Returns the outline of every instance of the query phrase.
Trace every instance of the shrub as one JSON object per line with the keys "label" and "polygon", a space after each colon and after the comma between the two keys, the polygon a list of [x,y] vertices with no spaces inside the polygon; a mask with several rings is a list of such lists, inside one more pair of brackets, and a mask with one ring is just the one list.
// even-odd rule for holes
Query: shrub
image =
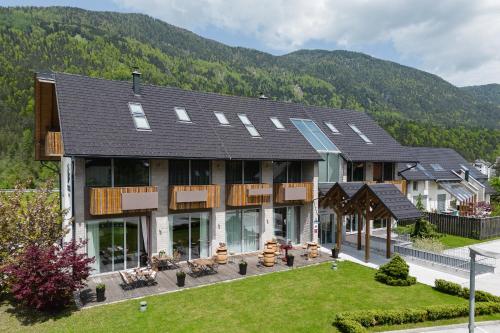
{"label": "shrub", "polygon": [[435,238],[415,238],[413,241],[413,247],[419,249],[436,253],[440,253],[444,251],[445,250],[445,246],[444,245],[439,239]]}
{"label": "shrub", "polygon": [[[470,295],[469,289],[458,284],[441,279],[435,279],[435,289],[444,293],[457,296],[468,299]],[[500,302],[500,297],[483,291],[475,291],[475,298],[477,302]]]}
{"label": "shrub", "polygon": [[414,226],[413,231],[411,235],[412,238],[438,238],[442,236],[441,234],[437,232],[437,227],[428,221],[422,218],[421,218],[419,219],[418,219]]}
{"label": "shrub", "polygon": [[375,275],[375,279],[380,282],[393,286],[407,286],[412,285],[416,283],[416,278],[409,276],[409,267],[405,261],[399,255],[395,255],[387,264],[381,266]]}
{"label": "shrub", "polygon": [[11,288],[11,292],[16,300],[29,307],[39,310],[56,310],[68,305],[73,298],[73,293],[79,289],[85,286],[85,281],[88,277],[91,269],[89,265],[95,258],[89,258],[85,255],[77,252],[84,244],[78,244],[71,242],[62,248],[55,245],[47,247],[30,245],[23,254],[19,256],[15,262],[6,266],[2,271],[7,275]]}

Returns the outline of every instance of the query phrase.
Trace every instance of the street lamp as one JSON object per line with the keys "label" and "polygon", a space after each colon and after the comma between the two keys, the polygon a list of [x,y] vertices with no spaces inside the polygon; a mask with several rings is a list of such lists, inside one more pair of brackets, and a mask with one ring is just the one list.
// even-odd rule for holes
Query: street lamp
{"label": "street lamp", "polygon": [[474,333],[475,307],[475,265],[476,255],[480,255],[486,257],[497,259],[500,259],[500,253],[496,252],[489,251],[475,247],[469,247],[470,253],[470,281],[469,312],[469,333]]}

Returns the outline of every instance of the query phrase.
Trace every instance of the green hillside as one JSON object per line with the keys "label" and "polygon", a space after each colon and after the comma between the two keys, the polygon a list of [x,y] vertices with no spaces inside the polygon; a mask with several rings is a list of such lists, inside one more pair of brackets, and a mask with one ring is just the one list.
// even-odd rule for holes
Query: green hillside
{"label": "green hillside", "polygon": [[352,108],[369,113],[385,128],[403,144],[453,147],[470,160],[479,157],[491,160],[500,153],[500,107],[482,96],[456,87],[434,75],[358,53],[343,51],[299,51],[283,56],[276,56],[253,50],[228,46],[199,36],[145,15],[87,11],[73,8],[58,7],[40,8],[0,8],[0,153],[0,188],[12,186],[16,180],[28,177],[42,179],[50,176],[51,172],[33,161],[33,71],[50,70],[81,74],[112,79],[130,80],[131,67],[139,67],[146,82],[197,90],[256,97],[261,92],[274,99],[335,107]]}
{"label": "green hillside", "polygon": [[489,84],[485,85],[465,87],[461,89],[471,94],[475,98],[499,107],[500,107],[500,84]]}

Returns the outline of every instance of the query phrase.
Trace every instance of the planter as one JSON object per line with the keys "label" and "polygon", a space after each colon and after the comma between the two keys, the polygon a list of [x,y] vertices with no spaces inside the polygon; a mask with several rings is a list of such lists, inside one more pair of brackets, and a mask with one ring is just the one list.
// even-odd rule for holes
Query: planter
{"label": "planter", "polygon": [[287,266],[289,267],[293,267],[294,260],[294,256],[289,256],[291,255],[287,256]]}
{"label": "planter", "polygon": [[99,302],[101,302],[105,300],[105,288],[96,288],[96,300]]}
{"label": "planter", "polygon": [[183,287],[185,284],[185,275],[179,276],[181,275],[177,275],[177,284],[179,287]]}
{"label": "planter", "polygon": [[332,257],[334,258],[338,258],[338,255],[339,253],[337,249],[331,249],[332,253]]}
{"label": "planter", "polygon": [[228,255],[227,254],[227,247],[225,246],[219,246],[216,250],[217,255],[216,258],[218,264],[226,264]]}
{"label": "planter", "polygon": [[246,275],[247,269],[247,264],[240,264],[239,267],[239,274],[242,275]]}
{"label": "planter", "polygon": [[264,254],[263,265],[267,267],[273,267],[275,263],[275,251],[272,251],[274,250],[268,248],[264,250]]}

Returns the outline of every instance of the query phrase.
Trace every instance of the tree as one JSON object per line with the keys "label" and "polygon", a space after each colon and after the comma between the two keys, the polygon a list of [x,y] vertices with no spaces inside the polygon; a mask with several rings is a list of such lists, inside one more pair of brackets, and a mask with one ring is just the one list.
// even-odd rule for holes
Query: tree
{"label": "tree", "polygon": [[67,231],[62,228],[64,212],[59,205],[58,195],[53,192],[53,187],[51,182],[47,182],[38,190],[34,192],[27,192],[25,189],[29,187],[29,183],[18,184],[13,193],[4,193],[0,194],[0,268],[6,265],[9,261],[14,259],[28,247],[34,245],[43,247],[47,247],[59,242]]}
{"label": "tree", "polygon": [[[428,221],[421,217],[416,222],[411,233],[411,238],[436,238],[441,236],[437,231],[436,226],[432,224]],[[420,193],[417,198],[416,207],[419,210],[423,213],[425,212],[425,208],[422,202],[422,196]]]}
{"label": "tree", "polygon": [[78,253],[78,249],[84,246],[84,243],[78,244],[72,240],[62,248],[57,245],[46,246],[42,245],[29,245],[23,254],[14,262],[4,267],[1,271],[7,275],[13,296],[24,305],[39,310],[56,310],[66,306],[71,302],[74,292],[85,286],[85,282],[89,275],[91,269],[90,265],[95,258],[89,258],[83,253]]}

